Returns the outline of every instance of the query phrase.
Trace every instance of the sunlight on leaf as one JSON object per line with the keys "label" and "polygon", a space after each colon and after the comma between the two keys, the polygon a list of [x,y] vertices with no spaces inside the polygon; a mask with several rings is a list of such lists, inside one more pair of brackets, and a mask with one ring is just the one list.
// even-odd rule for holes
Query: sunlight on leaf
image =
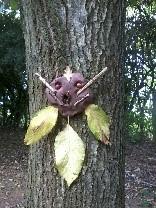
{"label": "sunlight on leaf", "polygon": [[81,139],[78,135],[69,124],[68,124],[65,129],[56,136],[55,143],[55,154],[56,166],[58,170],[60,175],[67,181],[68,186],[70,186],[73,181],[77,178],[81,170],[85,155],[85,148],[83,143]]}
{"label": "sunlight on leaf", "polygon": [[96,138],[105,144],[110,144],[109,140],[110,130],[109,132],[110,121],[109,117],[106,114],[101,108],[94,104],[91,104],[86,108],[85,113],[87,115],[87,119],[88,125],[91,131],[95,136]]}
{"label": "sunlight on leaf", "polygon": [[30,124],[28,128],[27,133],[26,133],[24,141],[26,145],[34,144],[35,143],[41,139],[43,137],[49,133],[55,125],[57,120],[58,114],[58,109],[52,106],[50,106],[41,110],[34,116],[30,122]]}
{"label": "sunlight on leaf", "polygon": [[19,9],[19,1],[17,0],[10,0],[9,3],[10,6],[12,10],[16,10]]}

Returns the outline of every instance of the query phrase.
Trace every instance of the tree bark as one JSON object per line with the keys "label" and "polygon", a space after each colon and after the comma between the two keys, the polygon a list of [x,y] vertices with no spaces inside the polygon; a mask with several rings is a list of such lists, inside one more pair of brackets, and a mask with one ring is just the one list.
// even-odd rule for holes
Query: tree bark
{"label": "tree bark", "polygon": [[93,136],[88,129],[86,119],[84,115],[80,115],[76,116],[70,120],[70,124],[77,132],[86,146],[86,156],[81,173],[76,181],[69,189],[66,184],[61,178],[55,168],[54,159],[54,141],[55,137],[60,130],[65,127],[66,120],[60,116],[56,130],[43,140],[30,148],[28,176],[28,184],[26,196],[26,208],[72,208],[77,207],[92,208],[120,208],[124,207],[124,165],[123,142],[123,137],[122,133],[123,127],[123,69],[122,65],[123,57],[123,42],[125,11],[124,0],[98,0],[100,1],[88,0],[21,0],[22,8],[25,41],[26,47],[26,62],[28,75],[29,95],[29,105],[30,117],[37,111],[47,104],[42,83],[33,75],[37,72],[41,74],[45,79],[49,81],[55,76],[56,72],[62,73],[64,68],[69,65],[76,71],[81,71],[88,80],[99,72],[107,65],[108,71],[105,76],[98,80],[92,88],[95,95],[95,103],[99,105],[108,113],[111,118],[110,136],[112,145],[109,147],[95,140]]}
{"label": "tree bark", "polygon": [[152,99],[153,103],[152,116],[152,127],[153,133],[152,131],[153,135],[153,139],[155,143],[156,141],[156,90],[154,85],[152,92]]}

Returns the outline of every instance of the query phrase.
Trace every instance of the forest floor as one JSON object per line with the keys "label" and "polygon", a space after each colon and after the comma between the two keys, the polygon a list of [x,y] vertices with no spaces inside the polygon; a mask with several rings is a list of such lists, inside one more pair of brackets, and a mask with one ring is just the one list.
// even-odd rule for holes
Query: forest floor
{"label": "forest floor", "polygon": [[[26,182],[27,168],[27,162],[28,150],[27,146],[23,146],[23,139],[24,133],[20,130],[0,129],[0,208],[15,208],[22,207],[18,205],[23,202],[24,198],[24,194]],[[136,145],[128,144],[126,148],[126,169],[125,173],[126,179],[125,183],[126,197],[126,208],[156,208],[156,150],[155,145],[149,142],[145,142],[142,144],[138,144]]]}

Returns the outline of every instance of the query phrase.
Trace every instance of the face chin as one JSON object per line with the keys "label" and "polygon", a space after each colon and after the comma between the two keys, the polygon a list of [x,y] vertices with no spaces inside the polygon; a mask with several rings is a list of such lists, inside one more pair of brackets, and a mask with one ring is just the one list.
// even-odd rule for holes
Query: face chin
{"label": "face chin", "polygon": [[71,117],[84,111],[85,108],[86,107],[88,106],[85,106],[84,108],[84,104],[83,107],[79,104],[80,105],[75,106],[77,107],[73,106],[66,106],[68,105],[64,106],[60,106],[62,107],[58,106],[60,114],[61,113],[64,117],[68,117],[67,116]]}
{"label": "face chin", "polygon": [[83,112],[88,105],[92,103],[93,99],[93,97],[90,93],[90,96],[85,98],[82,102],[77,103],[77,105],[74,105],[74,103],[82,99],[82,97],[77,97],[77,101],[72,101],[71,103],[63,105],[58,105],[59,112],[64,116],[67,117],[67,116],[71,117],[75,115]]}

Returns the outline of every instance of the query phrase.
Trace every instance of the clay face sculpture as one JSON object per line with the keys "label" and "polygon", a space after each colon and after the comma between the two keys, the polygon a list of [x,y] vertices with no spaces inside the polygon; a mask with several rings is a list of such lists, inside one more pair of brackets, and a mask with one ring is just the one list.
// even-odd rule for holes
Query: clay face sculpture
{"label": "clay face sculpture", "polygon": [[78,93],[79,90],[83,88],[86,83],[86,81],[81,73],[73,73],[70,71],[66,71],[66,72],[63,76],[55,78],[50,84],[50,85],[53,89],[53,94],[49,88],[46,88],[45,92],[47,97],[50,104],[58,107],[60,113],[64,116],[73,116],[76,114],[83,112],[88,105],[92,102],[93,98],[92,94],[90,89],[88,88],[84,90],[80,93]]}

